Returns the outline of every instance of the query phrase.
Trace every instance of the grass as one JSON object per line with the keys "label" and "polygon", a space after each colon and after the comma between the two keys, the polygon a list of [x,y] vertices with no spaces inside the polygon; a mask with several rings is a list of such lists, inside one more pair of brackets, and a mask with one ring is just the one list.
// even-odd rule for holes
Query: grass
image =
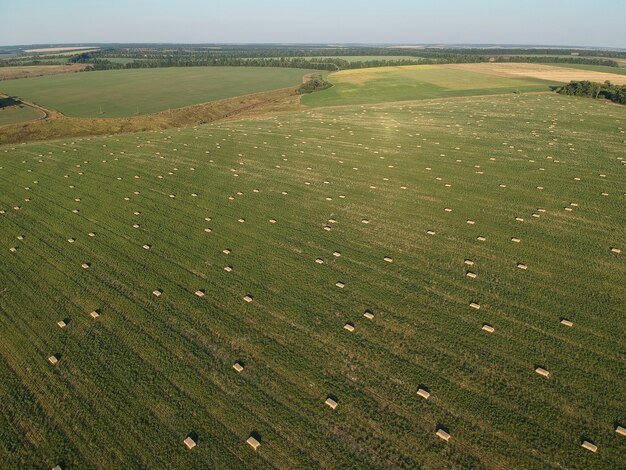
{"label": "grass", "polygon": [[[609,249],[624,243],[623,149],[626,107],[554,95],[510,95],[308,110],[184,129],[0,147],[0,250],[0,400],[0,458],[8,468],[96,467],[109,468],[312,468],[468,467],[507,468],[617,468],[622,466],[626,440],[614,432],[614,424],[625,422],[623,394],[626,365],[623,354],[626,259]],[[199,446],[188,452],[181,441],[192,432]],[[599,445],[595,455],[580,448],[583,437]],[[474,260],[477,279],[466,278],[466,258]],[[244,442],[252,432],[261,441],[258,453]],[[453,436],[448,444],[434,436],[439,425]],[[421,385],[432,393],[428,402],[415,394]],[[339,403],[334,412],[323,404],[329,394]],[[547,380],[534,373],[536,365],[551,371]],[[484,321],[496,327],[493,335],[480,331]],[[560,326],[561,316],[574,321],[574,328]],[[61,359],[55,368],[46,361],[54,353]],[[231,368],[236,361],[246,368],[238,375]],[[352,334],[342,328],[346,321],[356,325]],[[373,321],[362,317],[366,308],[375,314]],[[94,308],[101,311],[97,321],[88,316]],[[61,318],[69,321],[63,330],[55,325]],[[480,302],[480,310],[469,309],[468,302]]]}
{"label": "grass", "polygon": [[136,114],[147,114],[180,107],[296,85],[300,83],[307,70],[282,68],[228,67],[189,67],[128,70],[117,70],[39,77],[26,80],[13,80],[2,83],[3,92],[63,113],[68,116],[85,117],[124,117]]}
{"label": "grass", "polygon": [[523,78],[517,79],[493,76],[485,74],[431,65],[414,65],[416,66],[386,67],[367,69],[346,70],[329,74],[327,79],[335,85],[328,90],[303,97],[302,103],[311,106],[346,105],[353,104],[368,104],[380,102],[412,100],[500,93],[510,93],[516,91],[548,91],[547,82]]}
{"label": "grass", "polygon": [[5,125],[21,123],[37,119],[43,116],[42,111],[28,106],[12,106],[0,109],[0,126],[5,126]]}

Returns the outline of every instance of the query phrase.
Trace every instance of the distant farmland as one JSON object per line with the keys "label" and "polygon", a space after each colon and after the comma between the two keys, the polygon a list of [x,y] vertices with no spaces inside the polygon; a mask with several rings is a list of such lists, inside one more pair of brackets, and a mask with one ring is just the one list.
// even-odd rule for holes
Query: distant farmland
{"label": "distant farmland", "polygon": [[58,75],[0,82],[1,91],[61,112],[69,116],[86,117],[123,117],[135,114],[146,114],[184,106],[291,86],[301,83],[303,76],[311,71],[301,69],[244,67],[189,67],[128,70],[116,70]]}
{"label": "distant farmland", "polygon": [[367,104],[389,101],[397,101],[501,93],[510,93],[516,91],[548,91],[550,83],[524,77],[501,77],[474,71],[458,70],[436,65],[414,65],[412,66],[386,67],[345,70],[329,74],[327,79],[335,85],[328,90],[303,97],[302,103],[312,106]]}
{"label": "distant farmland", "polygon": [[[622,468],[626,452],[626,438],[614,432],[624,422],[626,265],[624,192],[626,108],[597,101],[553,95],[510,95],[322,108],[175,130],[0,147],[0,402],[0,459],[7,468],[212,468]],[[144,80],[152,71],[81,74],[80,80],[103,80],[96,94],[64,77],[49,77],[50,93],[65,97],[74,86],[77,113],[82,99],[90,102],[132,95],[122,79],[166,100],[174,84],[183,95],[185,79],[202,86],[203,76],[169,75],[162,82]],[[452,80],[473,91],[476,75],[469,73]],[[270,71],[294,84],[303,71]],[[481,90],[506,88],[509,79],[497,77]],[[599,446],[595,454],[580,447],[584,439]],[[251,435],[261,443],[256,452],[245,442]],[[198,445],[190,451],[182,443],[189,435]],[[452,436],[447,442],[436,436],[437,429]],[[210,88],[192,99],[209,99]],[[377,97],[396,96],[387,87]],[[437,68],[429,77],[447,79]],[[342,89],[358,86],[357,76]]]}

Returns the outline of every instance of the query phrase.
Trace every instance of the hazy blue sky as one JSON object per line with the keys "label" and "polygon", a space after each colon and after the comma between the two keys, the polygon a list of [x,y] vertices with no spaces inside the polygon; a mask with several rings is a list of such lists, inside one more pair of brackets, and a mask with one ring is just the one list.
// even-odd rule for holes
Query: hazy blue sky
{"label": "hazy blue sky", "polygon": [[387,43],[478,43],[537,44],[626,47],[626,0],[385,0],[316,0],[304,2],[295,0],[0,0],[0,9],[3,19],[0,29],[0,44],[107,42],[234,42],[314,42],[321,43],[344,42]]}

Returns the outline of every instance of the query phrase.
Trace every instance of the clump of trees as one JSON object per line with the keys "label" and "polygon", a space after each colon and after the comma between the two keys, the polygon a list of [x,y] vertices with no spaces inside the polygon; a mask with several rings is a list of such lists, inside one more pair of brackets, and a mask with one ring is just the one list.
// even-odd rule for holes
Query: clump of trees
{"label": "clump of trees", "polygon": [[590,97],[595,99],[604,98],[616,103],[622,104],[626,104],[626,85],[616,85],[612,84],[608,81],[601,83],[584,80],[585,81],[572,81],[556,90],[558,93],[566,95]]}
{"label": "clump of trees", "polygon": [[326,80],[320,75],[313,75],[310,79],[301,85],[300,86],[297,91],[300,94],[304,94],[311,93],[322,90],[327,89],[333,86],[330,82]]}
{"label": "clump of trees", "polygon": [[19,105],[21,104],[20,101],[14,98],[9,96],[5,97],[0,97],[0,108],[2,108]]}

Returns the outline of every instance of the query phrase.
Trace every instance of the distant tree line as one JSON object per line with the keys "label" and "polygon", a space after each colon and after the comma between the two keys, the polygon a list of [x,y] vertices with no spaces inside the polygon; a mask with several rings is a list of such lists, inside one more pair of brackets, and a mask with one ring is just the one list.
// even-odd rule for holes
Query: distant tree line
{"label": "distant tree line", "polygon": [[[52,55],[40,58],[36,56],[16,56],[0,60],[0,66],[35,65],[58,65],[60,59],[73,63],[83,63],[89,66],[84,70],[101,70],[169,67],[214,66],[293,67],[331,71],[358,68],[423,64],[495,62],[569,63],[618,67],[619,63],[607,57],[626,57],[626,52],[619,51],[563,49],[523,49],[505,48],[495,49],[473,48],[398,48],[376,47],[348,47],[344,48],[277,46],[233,46],[205,47],[157,45],[134,47],[113,47],[71,55]],[[372,56],[371,60],[354,61],[342,58],[349,56]],[[128,58],[128,63],[115,62],[113,58]],[[407,58],[388,57],[400,55]]]}
{"label": "distant tree line", "polygon": [[626,104],[626,85],[616,85],[612,84],[608,81],[601,83],[586,81],[573,81],[555,90],[559,93],[566,95],[589,97],[595,99],[604,98],[616,103],[622,104]]}

